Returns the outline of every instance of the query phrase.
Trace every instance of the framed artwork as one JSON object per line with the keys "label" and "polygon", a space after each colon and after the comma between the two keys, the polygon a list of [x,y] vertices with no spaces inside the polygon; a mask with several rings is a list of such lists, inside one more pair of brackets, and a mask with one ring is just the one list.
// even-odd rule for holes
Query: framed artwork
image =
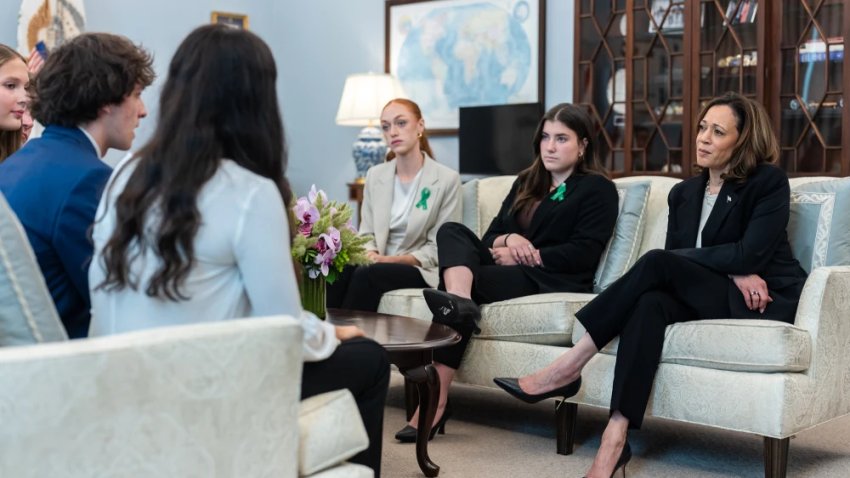
{"label": "framed artwork", "polygon": [[240,14],[223,12],[213,11],[211,14],[211,23],[222,24],[234,28],[248,30],[248,16],[244,14]]}
{"label": "framed artwork", "polygon": [[387,0],[385,16],[385,71],[397,77],[408,97],[420,106],[430,135],[457,134],[459,107],[544,102],[545,0]]}

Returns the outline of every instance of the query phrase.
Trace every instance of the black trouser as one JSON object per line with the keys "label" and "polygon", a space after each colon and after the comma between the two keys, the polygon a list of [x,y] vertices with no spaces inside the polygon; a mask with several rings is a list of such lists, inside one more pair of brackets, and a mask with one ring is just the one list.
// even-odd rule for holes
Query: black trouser
{"label": "black trouser", "polygon": [[[448,267],[465,266],[471,270],[473,277],[471,297],[474,302],[480,305],[539,293],[539,287],[521,269],[528,266],[503,266],[495,264],[488,247],[465,225],[449,221],[439,228],[437,235],[438,257],[441,279],[439,288],[444,291],[443,272]],[[463,327],[456,327],[457,332],[461,334],[461,341],[452,346],[434,350],[434,361],[456,369],[460,366],[461,360],[473,333],[473,324]]]}
{"label": "black trouser", "polygon": [[389,362],[385,349],[374,341],[364,338],[355,338],[342,342],[330,357],[319,362],[304,362],[302,381],[302,399],[334,390],[347,389],[353,394],[369,439],[369,447],[348,460],[374,469],[375,477],[380,476],[384,408],[389,381]]}
{"label": "black trouser", "polygon": [[403,264],[377,263],[371,265],[355,266],[348,266],[344,268],[342,273],[333,284],[328,284],[326,301],[327,307],[376,312],[383,294],[389,291],[406,288],[425,288],[429,287],[416,267]]}
{"label": "black trouser", "polygon": [[586,329],[596,346],[600,350],[618,335],[620,339],[616,360],[610,408],[611,412],[619,410],[629,421],[629,428],[640,428],[646,408],[661,355],[666,327],[674,323],[694,320],[729,317],[728,292],[733,283],[726,275],[711,270],[669,251],[654,250],[647,253],[623,276],[576,313],[576,317]]}

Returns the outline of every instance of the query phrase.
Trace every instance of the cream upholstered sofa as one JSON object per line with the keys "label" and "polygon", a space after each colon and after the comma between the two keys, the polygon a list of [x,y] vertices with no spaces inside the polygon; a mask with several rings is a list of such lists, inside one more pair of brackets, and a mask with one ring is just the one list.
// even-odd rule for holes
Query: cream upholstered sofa
{"label": "cream upholstered sofa", "polygon": [[99,338],[68,341],[22,228],[0,194],[0,425],[0,476],[17,478],[119,476],[148,477],[267,477],[372,478],[372,469],[344,462],[369,444],[353,398],[346,389],[300,400],[302,361],[302,329],[292,317],[255,318],[151,330]]}
{"label": "cream upholstered sofa", "polygon": [[[847,225],[850,202],[850,179],[822,182],[830,178],[792,179],[792,214],[788,235],[803,266],[811,269],[793,325],[777,322],[728,318],[675,324],[667,328],[664,348],[647,415],[755,434],[765,437],[765,476],[785,476],[790,436],[850,412],[850,261],[850,229]],[[481,334],[473,337],[456,378],[458,382],[496,389],[491,379],[498,376],[521,376],[548,364],[581,337],[584,330],[573,314],[595,296],[588,293],[550,293],[493,303],[482,307]],[[621,275],[642,253],[664,246],[667,217],[667,193],[680,180],[662,177],[629,177],[615,180],[621,197],[621,209],[614,235],[596,273],[596,292]],[[577,404],[608,408],[617,346],[616,339],[592,359],[583,371],[583,383],[579,393],[557,408],[557,451],[563,454],[572,453]],[[497,176],[464,184],[464,223],[481,235],[498,209],[514,178]],[[409,288],[384,294],[379,311],[431,320],[420,291]]]}

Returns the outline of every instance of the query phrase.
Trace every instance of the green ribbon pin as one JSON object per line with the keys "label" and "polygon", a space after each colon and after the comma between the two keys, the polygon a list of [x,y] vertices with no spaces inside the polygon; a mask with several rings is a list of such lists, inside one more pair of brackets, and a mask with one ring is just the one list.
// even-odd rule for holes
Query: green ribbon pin
{"label": "green ribbon pin", "polygon": [[427,210],[428,207],[427,202],[430,196],[431,192],[429,188],[426,187],[421,190],[421,197],[419,201],[415,206],[416,208],[420,208],[423,210]]}
{"label": "green ribbon pin", "polygon": [[556,189],[554,193],[552,194],[551,199],[560,202],[564,200],[565,193],[566,189],[565,183],[561,183]]}

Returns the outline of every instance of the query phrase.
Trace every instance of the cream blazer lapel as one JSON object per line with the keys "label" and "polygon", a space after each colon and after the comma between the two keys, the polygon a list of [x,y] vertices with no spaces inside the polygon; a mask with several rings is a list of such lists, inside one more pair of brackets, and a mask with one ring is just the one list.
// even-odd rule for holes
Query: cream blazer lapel
{"label": "cream blazer lapel", "polygon": [[372,187],[372,192],[373,208],[379,213],[373,214],[374,221],[373,226],[375,241],[378,251],[385,252],[388,238],[390,216],[389,211],[393,199],[395,170],[395,163],[390,162],[385,164],[380,170],[376,171],[375,181]]}

